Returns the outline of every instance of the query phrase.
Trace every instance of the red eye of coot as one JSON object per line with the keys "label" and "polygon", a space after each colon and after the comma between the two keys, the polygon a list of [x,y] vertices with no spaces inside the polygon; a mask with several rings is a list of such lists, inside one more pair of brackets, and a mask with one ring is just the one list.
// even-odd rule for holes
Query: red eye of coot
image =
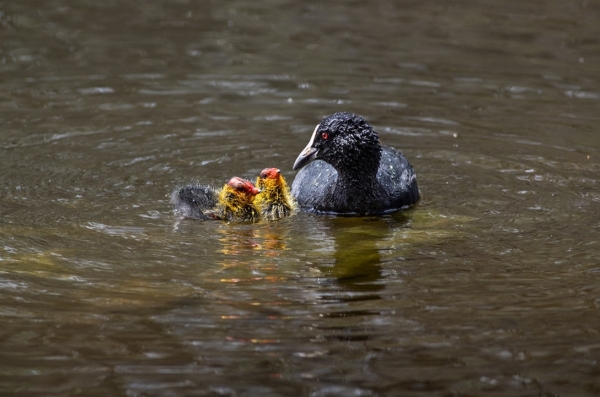
{"label": "red eye of coot", "polygon": [[327,140],[328,138],[328,133],[326,132],[322,132],[322,134],[321,135],[324,140]]}

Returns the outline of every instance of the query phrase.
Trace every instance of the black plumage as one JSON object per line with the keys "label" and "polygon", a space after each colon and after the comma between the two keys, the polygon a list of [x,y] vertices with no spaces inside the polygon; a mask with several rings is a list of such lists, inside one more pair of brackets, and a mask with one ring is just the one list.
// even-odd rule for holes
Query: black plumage
{"label": "black plumage", "polygon": [[364,118],[355,114],[343,112],[333,114],[324,118],[316,128],[311,139],[294,164],[293,169],[300,169],[292,185],[292,193],[301,209],[317,212],[350,215],[369,215],[386,213],[406,208],[416,203],[420,198],[417,184],[416,173],[404,155],[395,149],[380,144],[378,135]]}
{"label": "black plumage", "polygon": [[220,191],[209,185],[188,185],[177,189],[171,194],[171,201],[174,205],[177,212],[182,216],[186,218],[205,220],[212,219],[216,219],[213,209],[217,206]]}

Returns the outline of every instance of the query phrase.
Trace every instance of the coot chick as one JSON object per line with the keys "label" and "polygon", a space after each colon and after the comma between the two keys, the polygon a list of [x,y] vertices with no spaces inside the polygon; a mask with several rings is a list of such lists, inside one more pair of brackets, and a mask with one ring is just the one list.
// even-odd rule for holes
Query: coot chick
{"label": "coot chick", "polygon": [[280,170],[275,168],[265,168],[256,179],[256,187],[261,191],[255,198],[254,203],[259,209],[263,218],[273,220],[279,219],[290,215],[296,207],[296,203],[290,193],[290,189],[285,179],[281,174]]}
{"label": "coot chick", "polygon": [[307,146],[300,154],[293,165],[294,170],[300,169],[292,185],[292,193],[301,209],[322,213],[328,213],[346,215],[367,215],[387,213],[406,208],[420,200],[415,171],[402,153],[390,147],[381,145],[378,135],[367,121],[358,115],[341,111],[326,117],[317,125]]}
{"label": "coot chick", "polygon": [[253,202],[256,195],[260,192],[250,181],[237,177],[233,177],[224,187],[219,194],[219,201],[216,207],[216,213],[220,219],[239,222],[257,222],[260,218],[260,214],[257,208]]}
{"label": "coot chick", "polygon": [[175,209],[185,217],[189,218],[205,220],[216,219],[239,222],[254,222],[259,220],[260,216],[258,209],[253,202],[255,197],[259,192],[251,182],[238,177],[233,177],[222,189],[218,190],[206,185],[188,185],[174,192],[171,201],[175,205]]}

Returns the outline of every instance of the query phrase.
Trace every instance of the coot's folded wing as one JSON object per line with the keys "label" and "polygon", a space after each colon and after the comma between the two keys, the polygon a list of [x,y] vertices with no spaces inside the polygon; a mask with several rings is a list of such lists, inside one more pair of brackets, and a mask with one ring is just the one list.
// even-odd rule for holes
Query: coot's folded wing
{"label": "coot's folded wing", "polygon": [[377,179],[387,193],[390,201],[389,208],[399,209],[407,207],[416,203],[419,199],[419,192],[417,182],[416,173],[404,155],[395,149],[387,146],[383,146],[380,164],[377,174]]}

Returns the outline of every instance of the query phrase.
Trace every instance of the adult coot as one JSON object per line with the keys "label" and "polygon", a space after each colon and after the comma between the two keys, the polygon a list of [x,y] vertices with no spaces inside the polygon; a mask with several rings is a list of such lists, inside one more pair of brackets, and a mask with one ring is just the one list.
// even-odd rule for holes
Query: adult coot
{"label": "adult coot", "polygon": [[294,170],[300,169],[292,185],[292,194],[296,199],[301,209],[323,213],[350,215],[366,215],[386,213],[409,207],[420,199],[415,171],[403,154],[392,148],[380,144],[378,135],[363,117],[350,113],[340,112],[326,117],[317,125],[307,146],[300,154],[293,165]]}
{"label": "adult coot", "polygon": [[229,181],[222,189],[217,190],[210,186],[206,185],[188,185],[176,190],[171,197],[171,202],[175,205],[175,209],[183,216],[188,218],[205,220],[216,219],[239,222],[254,222],[259,220],[260,214],[258,209],[253,202],[255,197],[259,192],[251,182],[238,177],[233,177]]}
{"label": "adult coot", "polygon": [[256,179],[256,186],[261,192],[255,197],[254,204],[261,210],[261,216],[265,219],[276,220],[290,215],[295,210],[297,205],[293,197],[291,196],[289,187],[279,169],[275,168],[265,168]]}

